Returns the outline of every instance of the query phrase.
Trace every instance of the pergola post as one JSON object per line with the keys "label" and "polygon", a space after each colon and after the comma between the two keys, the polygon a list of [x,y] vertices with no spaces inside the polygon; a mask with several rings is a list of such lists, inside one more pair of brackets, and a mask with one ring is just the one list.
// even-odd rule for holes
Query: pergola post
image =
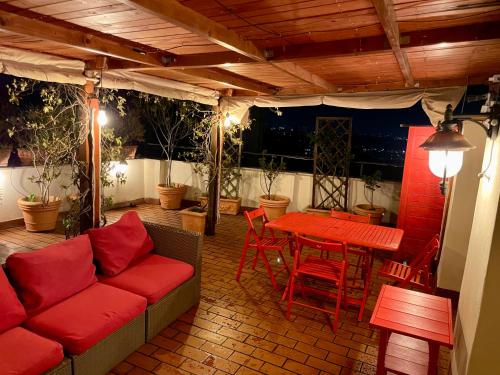
{"label": "pergola post", "polygon": [[88,115],[84,122],[87,129],[87,137],[84,144],[80,146],[80,160],[84,162],[85,168],[85,173],[80,176],[81,207],[92,207],[89,211],[80,217],[80,231],[81,233],[90,228],[95,228],[100,226],[101,207],[100,190],[101,155],[100,144],[101,142],[100,127],[97,120],[99,109],[99,102],[94,93],[94,83],[89,80],[85,86],[85,91],[87,95]]}
{"label": "pergola post", "polygon": [[[211,137],[211,152],[214,163],[214,168],[210,168],[207,215],[205,234],[210,235],[215,235],[215,229],[218,219],[219,210],[218,209],[220,193],[220,185],[223,141],[223,135],[222,118],[212,124]],[[220,112],[220,108],[218,106],[213,109],[218,113]]]}

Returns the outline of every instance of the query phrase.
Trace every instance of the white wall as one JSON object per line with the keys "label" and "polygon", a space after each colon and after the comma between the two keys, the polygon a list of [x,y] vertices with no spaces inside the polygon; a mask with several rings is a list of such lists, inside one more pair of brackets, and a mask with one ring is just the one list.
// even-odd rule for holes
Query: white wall
{"label": "white wall", "polygon": [[[165,175],[166,162],[150,159],[128,160],[128,168],[126,173],[127,181],[125,185],[119,185],[106,189],[106,194],[113,196],[114,203],[126,202],[144,198],[158,198],[156,187],[158,183],[162,182]],[[0,168],[0,222],[20,218],[22,215],[16,204],[17,198],[34,191],[33,186],[26,180],[34,169],[27,167],[17,168]],[[312,194],[312,174],[286,172],[279,177],[276,186],[276,193],[292,198],[288,211],[304,210],[311,204]],[[194,172],[192,164],[174,160],[172,167],[172,181],[188,185],[186,199],[197,200],[205,191],[204,184]],[[259,206],[258,197],[262,195],[261,182],[261,172],[257,169],[243,168],[240,189],[243,206],[254,207]],[[399,204],[400,183],[392,182],[382,182],[382,188],[376,191],[374,197],[374,203],[385,207],[388,211],[384,219],[385,223],[394,220],[398,210]],[[351,179],[348,201],[349,207],[361,203],[366,203],[363,192],[363,182],[358,179]],[[61,196],[60,183],[54,183],[54,191],[55,195]],[[67,175],[63,180],[69,179]]]}
{"label": "white wall", "polygon": [[464,153],[464,159],[463,166],[460,172],[455,178],[451,196],[441,254],[437,276],[438,287],[450,290],[459,291],[461,286],[474,215],[477,193],[480,180],[477,175],[481,172],[486,137],[483,129],[476,125],[466,122],[464,128],[464,134],[471,143],[477,148]]}
{"label": "white wall", "polygon": [[[34,174],[35,170],[31,167],[17,167],[15,168],[0,168],[0,222],[22,218],[22,213],[17,206],[17,199],[32,193],[38,194],[38,188],[27,179]],[[128,160],[127,177],[127,183],[123,185],[119,185],[115,183],[115,187],[106,189],[106,195],[112,195],[115,203],[135,200],[144,198],[144,159]],[[52,184],[51,196],[52,195],[64,198],[65,195],[61,185],[69,185],[70,178],[69,169],[66,169],[59,179]],[[60,210],[68,209],[65,203]]]}
{"label": "white wall", "polygon": [[[294,211],[303,210],[311,205],[312,195],[312,174],[283,172],[277,180],[275,193],[289,197],[291,201],[288,211]],[[205,191],[205,185],[194,172],[190,163],[174,161],[172,168],[172,181],[188,185],[186,199],[197,200]],[[259,207],[259,196],[263,194],[261,186],[261,174],[260,169],[242,168],[242,177],[240,185],[240,194],[242,198],[242,205],[249,207]],[[384,218],[384,222],[395,221],[399,206],[399,200],[401,184],[397,182],[382,182],[382,188],[374,193],[374,203],[386,208],[387,212]],[[164,174],[165,163],[157,160],[145,159],[145,178],[144,176],[146,198],[158,198],[156,186],[160,180],[159,176]],[[359,179],[350,179],[348,205],[351,209],[355,204],[367,203],[363,191],[363,182]]]}
{"label": "white wall", "polygon": [[476,202],[475,210],[462,283],[455,328],[455,347],[452,357],[452,368],[454,374],[464,375],[495,374],[500,374],[498,337],[500,336],[500,325],[497,320],[500,309],[499,287],[500,283],[500,215],[499,208],[500,186],[500,137],[494,142],[488,139],[484,154],[483,169],[487,166],[491,157],[491,164],[488,169],[487,177],[483,177],[480,182]]}

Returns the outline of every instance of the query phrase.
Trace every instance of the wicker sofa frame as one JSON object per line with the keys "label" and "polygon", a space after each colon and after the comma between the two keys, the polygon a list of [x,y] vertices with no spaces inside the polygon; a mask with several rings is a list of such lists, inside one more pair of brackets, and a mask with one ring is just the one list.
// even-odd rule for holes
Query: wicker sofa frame
{"label": "wicker sofa frame", "polygon": [[179,229],[153,223],[145,222],[144,224],[155,245],[155,253],[162,256],[166,256],[175,259],[191,264],[194,268],[194,276],[172,291],[159,301],[153,305],[148,306],[146,313],[146,341],[150,340],[181,315],[199,302],[200,298],[201,282],[201,267],[203,236],[197,233],[184,231]]}
{"label": "wicker sofa frame", "polygon": [[59,365],[44,373],[44,375],[72,375],[72,369],[71,360],[67,358],[64,358],[63,363],[62,361]]}

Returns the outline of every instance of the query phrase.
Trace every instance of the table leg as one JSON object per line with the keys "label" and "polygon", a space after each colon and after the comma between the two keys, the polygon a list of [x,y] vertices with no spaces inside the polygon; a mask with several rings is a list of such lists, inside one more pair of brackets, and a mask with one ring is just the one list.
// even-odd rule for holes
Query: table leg
{"label": "table leg", "polygon": [[438,364],[439,350],[440,346],[438,344],[432,343],[429,342],[429,355],[428,374],[431,375],[436,375],[437,373]]}
{"label": "table leg", "polygon": [[381,328],[380,331],[379,347],[377,363],[377,370],[376,375],[384,375],[386,374],[385,363],[385,357],[388,343],[390,334],[389,330]]}

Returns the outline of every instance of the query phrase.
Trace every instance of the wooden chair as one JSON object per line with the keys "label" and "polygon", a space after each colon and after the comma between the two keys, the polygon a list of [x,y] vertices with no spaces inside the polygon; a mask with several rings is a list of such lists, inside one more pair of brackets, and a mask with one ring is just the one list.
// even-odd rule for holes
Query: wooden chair
{"label": "wooden chair", "polygon": [[[367,299],[369,295],[369,290],[371,278],[371,272],[373,264],[373,255],[370,249],[363,248],[358,246],[347,245],[347,252],[357,257],[354,273],[352,277],[352,288],[356,285],[357,280],[362,281],[362,286],[356,288],[362,290],[362,298],[346,298],[347,303],[353,305],[359,305],[358,321],[362,320]],[[369,224],[372,220],[370,215],[365,216],[353,214],[346,212],[331,210],[330,217],[337,219]],[[361,276],[358,280],[357,276],[359,270],[361,270]]]}
{"label": "wooden chair", "polygon": [[423,250],[417,254],[413,260],[408,265],[391,260],[386,260],[379,272],[379,276],[386,277],[396,281],[396,285],[403,288],[409,286],[422,290],[428,293],[433,293],[435,289],[433,285],[431,264],[439,249],[439,236],[437,233],[427,244]]}
{"label": "wooden chair", "polygon": [[[288,293],[287,319],[290,319],[293,304],[311,308],[334,316],[334,321],[332,325],[334,333],[338,326],[338,321],[342,296],[347,297],[345,284],[348,264],[346,243],[322,242],[299,236],[296,236],[296,246],[294,254],[294,259],[293,270],[287,287]],[[302,295],[305,297],[306,292],[336,299],[336,306],[334,311],[321,307],[303,302],[296,301],[294,298],[295,286],[296,281],[300,281]],[[313,288],[312,286],[305,287],[303,283],[303,279],[313,279],[320,280],[331,283],[336,289],[336,293],[322,289]],[[302,251],[304,246],[318,252],[327,251],[325,252],[340,254],[340,260],[331,259],[326,259],[319,256],[309,255],[302,260]]]}
{"label": "wooden chair", "polygon": [[[284,249],[287,244],[289,244],[289,239],[276,237],[272,229],[266,228],[265,224],[269,221],[262,207],[250,212],[245,211],[244,214],[248,224],[248,228],[246,234],[245,241],[241,256],[240,262],[236,276],[236,281],[240,280],[241,273],[245,264],[247,253],[250,248],[256,250],[252,263],[252,269],[255,269],[259,257],[261,258],[274,288],[279,289],[276,280],[276,276],[280,273],[285,270],[290,273],[286,260],[283,254]],[[283,267],[274,274],[265,253],[266,251],[272,251],[277,253],[283,262]],[[262,220],[262,227],[259,235],[257,232],[254,225],[254,220]],[[269,234],[270,235],[266,236],[266,229]]]}

